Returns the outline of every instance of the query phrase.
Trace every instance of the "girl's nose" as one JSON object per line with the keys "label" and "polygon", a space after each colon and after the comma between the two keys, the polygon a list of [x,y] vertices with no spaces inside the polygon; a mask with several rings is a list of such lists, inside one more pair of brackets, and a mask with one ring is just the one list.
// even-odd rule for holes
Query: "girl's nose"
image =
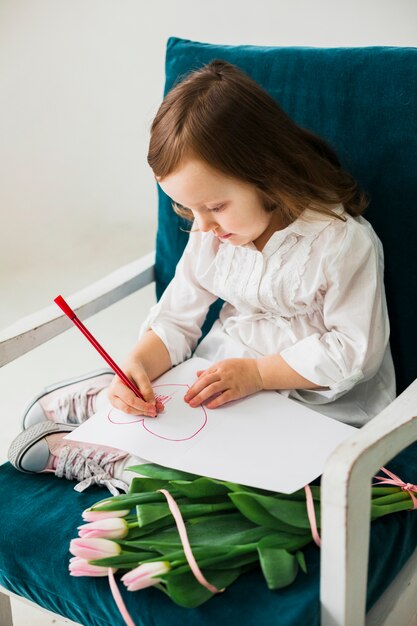
{"label": "girl's nose", "polygon": [[214,229],[212,228],[216,226],[216,224],[213,219],[210,218],[210,216],[199,216],[198,220],[198,224],[199,228],[202,232],[207,232]]}

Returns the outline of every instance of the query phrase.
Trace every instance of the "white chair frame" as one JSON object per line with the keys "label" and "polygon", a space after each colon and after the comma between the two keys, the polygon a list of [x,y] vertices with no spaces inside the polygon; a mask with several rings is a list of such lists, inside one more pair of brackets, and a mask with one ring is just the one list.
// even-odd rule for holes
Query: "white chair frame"
{"label": "white chair frame", "polygon": [[[328,460],[322,479],[321,612],[321,626],[417,626],[417,549],[397,577],[370,611],[365,613],[370,523],[370,498],[371,478],[379,469],[399,452],[417,440],[417,379],[389,406],[338,448]],[[80,319],[86,319],[154,281],[154,253],[151,253],[121,268],[69,298],[70,304]],[[70,328],[72,324],[54,305],[21,320],[0,334],[0,367],[37,347]],[[13,626],[10,604],[10,592],[0,587],[0,626]]]}

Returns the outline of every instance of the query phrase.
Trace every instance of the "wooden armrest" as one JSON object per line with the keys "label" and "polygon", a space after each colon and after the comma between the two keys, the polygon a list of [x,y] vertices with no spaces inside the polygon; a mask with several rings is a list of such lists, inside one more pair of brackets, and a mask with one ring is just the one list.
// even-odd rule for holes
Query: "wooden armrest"
{"label": "wooden armrest", "polygon": [[[80,319],[86,319],[154,281],[154,271],[155,253],[151,252],[137,260],[120,268],[82,290],[68,297],[69,303]],[[8,363],[58,335],[73,326],[71,322],[54,303],[53,305],[41,310],[36,313],[21,319],[0,333],[0,367]]]}
{"label": "wooden armrest", "polygon": [[[322,478],[322,520],[321,589],[322,613],[322,626],[364,626],[365,614],[370,524],[371,479],[381,467],[407,446],[417,440],[417,379],[384,410],[334,451],[327,463]],[[403,480],[408,481],[408,477],[404,475]]]}

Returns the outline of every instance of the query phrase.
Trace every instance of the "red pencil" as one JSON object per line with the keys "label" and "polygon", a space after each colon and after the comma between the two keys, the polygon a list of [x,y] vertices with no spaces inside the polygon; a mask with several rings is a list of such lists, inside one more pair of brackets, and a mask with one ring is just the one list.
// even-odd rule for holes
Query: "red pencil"
{"label": "red pencil", "polygon": [[61,295],[59,295],[53,300],[79,329],[102,356],[108,364],[119,377],[135,394],[138,397],[146,402],[146,400],[134,384],[125,374],[84,325],[79,319]]}

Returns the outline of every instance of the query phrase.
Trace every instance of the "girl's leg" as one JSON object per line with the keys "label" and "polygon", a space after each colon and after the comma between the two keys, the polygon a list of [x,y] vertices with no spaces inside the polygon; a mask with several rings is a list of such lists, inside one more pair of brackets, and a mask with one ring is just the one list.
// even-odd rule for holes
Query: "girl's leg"
{"label": "girl's leg", "polygon": [[104,485],[115,495],[118,489],[126,491],[135,474],[126,470],[126,467],[143,464],[148,461],[111,447],[64,440],[65,435],[108,403],[107,390],[114,376],[111,370],[106,369],[93,372],[49,386],[32,399],[23,416],[23,431],[11,444],[8,454],[9,461],[20,471],[31,473],[53,473],[57,476],[79,481],[74,489],[81,491],[92,484]]}

